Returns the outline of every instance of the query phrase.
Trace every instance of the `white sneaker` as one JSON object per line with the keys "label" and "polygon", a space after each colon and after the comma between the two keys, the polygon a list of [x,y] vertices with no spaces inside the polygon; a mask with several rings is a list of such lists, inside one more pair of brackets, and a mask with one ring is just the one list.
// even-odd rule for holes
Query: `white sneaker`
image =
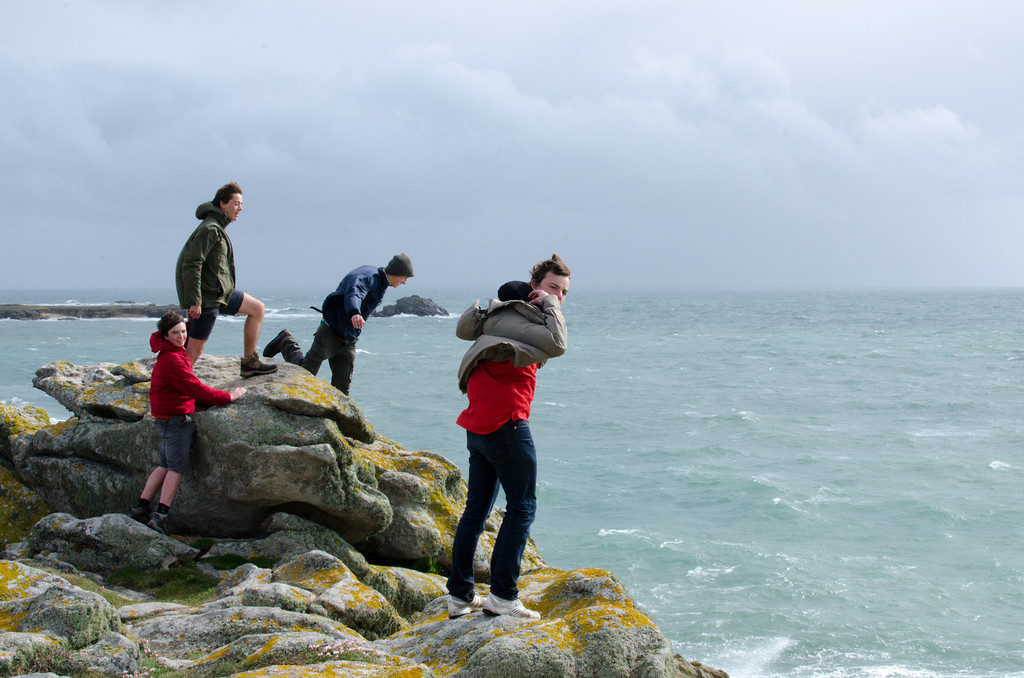
{"label": "white sneaker", "polygon": [[492,593],[488,595],[486,602],[483,606],[483,611],[490,616],[499,616],[503,615],[533,620],[540,619],[540,614],[525,607],[519,599],[509,600],[498,597]]}
{"label": "white sneaker", "polygon": [[450,619],[460,617],[471,613],[483,609],[485,602],[484,598],[478,595],[474,594],[472,601],[466,601],[450,595],[447,603],[448,607],[448,614]]}

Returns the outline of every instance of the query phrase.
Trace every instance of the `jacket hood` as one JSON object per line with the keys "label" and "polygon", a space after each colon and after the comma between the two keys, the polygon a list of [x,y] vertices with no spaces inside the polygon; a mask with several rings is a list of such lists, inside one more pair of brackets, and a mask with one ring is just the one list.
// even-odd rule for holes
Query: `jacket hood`
{"label": "jacket hood", "polygon": [[227,216],[222,209],[211,201],[200,204],[197,208],[195,215],[197,219],[204,220],[211,217],[215,219],[222,227],[226,227],[229,222]]}
{"label": "jacket hood", "polygon": [[163,337],[163,336],[158,330],[150,336],[150,344],[152,352],[156,353],[161,351],[170,350],[182,350]]}

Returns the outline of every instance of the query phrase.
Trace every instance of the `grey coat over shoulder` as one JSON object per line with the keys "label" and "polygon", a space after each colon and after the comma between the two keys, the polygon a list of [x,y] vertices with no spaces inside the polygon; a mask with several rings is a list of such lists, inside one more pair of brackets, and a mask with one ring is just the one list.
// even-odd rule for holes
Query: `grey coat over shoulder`
{"label": "grey coat over shoulder", "polygon": [[456,334],[459,338],[475,342],[463,357],[458,373],[459,388],[465,394],[469,376],[481,359],[498,362],[513,361],[517,367],[525,367],[538,362],[540,367],[549,359],[564,354],[567,344],[567,330],[557,297],[549,295],[543,298],[539,306],[521,300],[501,301],[491,300],[487,309],[481,309],[478,301],[464,312],[457,323]]}

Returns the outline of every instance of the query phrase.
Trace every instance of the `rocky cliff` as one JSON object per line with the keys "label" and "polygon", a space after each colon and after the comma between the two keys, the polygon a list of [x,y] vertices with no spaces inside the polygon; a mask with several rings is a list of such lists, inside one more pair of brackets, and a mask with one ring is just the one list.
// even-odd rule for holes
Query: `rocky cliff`
{"label": "rocky cliff", "polygon": [[[0,505],[11,518],[0,529],[9,560],[0,562],[0,675],[10,675],[59,647],[76,671],[115,675],[139,670],[141,647],[158,655],[165,666],[186,673],[229,665],[237,676],[725,676],[672,654],[670,644],[610,572],[596,570],[561,571],[546,567],[532,539],[524,559],[521,598],[544,615],[536,622],[476,615],[447,620],[443,575],[448,570],[453,531],[465,501],[465,483],[458,468],[441,455],[407,450],[376,433],[353,400],[297,367],[282,363],[277,373],[245,380],[246,396],[230,405],[197,411],[191,470],[175,500],[169,528],[179,538],[163,537],[123,515],[157,462],[157,433],[148,411],[149,359],[125,364],[81,366],[60,362],[41,367],[34,383],[76,415],[54,426],[39,408],[0,407]],[[54,573],[71,572],[107,586],[105,578],[129,565],[146,571],[198,563],[220,581],[215,598],[196,605],[149,602],[112,606],[101,594],[84,591]],[[195,369],[201,380],[224,390],[239,385],[237,359],[207,355]],[[502,512],[495,510],[475,561],[479,582],[489,581],[488,560]],[[224,571],[207,563],[221,555],[252,561]]]}

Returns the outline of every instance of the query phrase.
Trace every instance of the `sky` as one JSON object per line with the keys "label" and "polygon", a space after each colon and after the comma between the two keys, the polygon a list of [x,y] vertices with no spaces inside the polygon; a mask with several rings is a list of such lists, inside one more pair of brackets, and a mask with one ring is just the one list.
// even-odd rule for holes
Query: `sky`
{"label": "sky", "polygon": [[742,0],[390,1],[0,0],[0,288],[173,288],[176,255],[196,225],[195,208],[232,179],[244,188],[244,212],[230,227],[239,288],[334,288],[347,270],[407,252],[417,273],[406,289],[478,285],[525,277],[531,265],[555,251],[571,266],[573,288],[747,288],[1024,286],[1024,5],[1014,0]]}

